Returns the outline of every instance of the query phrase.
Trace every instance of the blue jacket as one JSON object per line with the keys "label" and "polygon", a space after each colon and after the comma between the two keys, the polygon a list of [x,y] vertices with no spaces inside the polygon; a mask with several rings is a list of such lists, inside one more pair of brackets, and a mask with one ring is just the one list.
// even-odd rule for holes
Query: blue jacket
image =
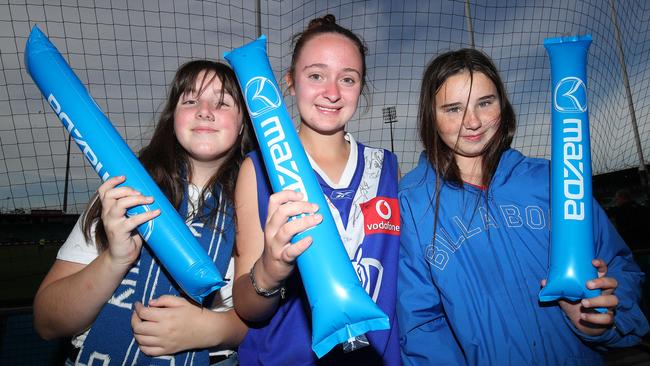
{"label": "blue jacket", "polygon": [[650,328],[638,305],[643,274],[634,262],[630,251],[615,230],[598,204],[594,202],[594,232],[596,256],[608,263],[608,276],[618,279],[618,287],[615,292],[620,302],[615,314],[615,326],[599,337],[590,337],[578,331],[556,303],[539,303],[540,280],[547,277],[550,238],[549,181],[550,164],[547,160],[527,158],[515,150],[507,150],[502,156],[489,189],[485,192],[468,184],[461,188],[442,183],[436,233],[434,238],[435,206],[432,199],[436,188],[435,172],[423,154],[417,167],[403,178],[399,186],[399,194],[402,228],[398,282],[398,302],[397,309],[403,363],[409,365],[597,365],[603,362],[599,351],[611,346],[622,347],[636,344]]}

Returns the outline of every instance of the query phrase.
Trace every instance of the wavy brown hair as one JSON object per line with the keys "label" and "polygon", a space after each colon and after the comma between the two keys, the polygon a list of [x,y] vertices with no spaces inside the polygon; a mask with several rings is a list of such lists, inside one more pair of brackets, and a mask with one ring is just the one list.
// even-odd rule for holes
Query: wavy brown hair
{"label": "wavy brown hair", "polygon": [[[242,132],[233,146],[226,155],[220,167],[209,180],[200,196],[199,208],[203,207],[203,197],[207,190],[211,191],[215,197],[220,187],[225,200],[225,206],[216,208],[207,216],[202,219],[208,222],[220,211],[224,211],[228,205],[233,206],[235,184],[241,162],[255,144],[251,134],[251,123],[245,107],[245,103],[234,72],[224,63],[207,60],[194,60],[181,65],[178,69],[169,88],[168,96],[150,142],[139,152],[139,160],[174,207],[178,210],[184,194],[184,188],[192,175],[192,167],[187,153],[177,140],[174,130],[174,113],[179,100],[184,93],[202,93],[217,76],[220,80],[222,87],[222,99],[225,92],[232,96],[242,115]],[[99,251],[107,249],[108,241],[101,217],[102,205],[96,193],[83,217],[83,230],[86,240],[90,241],[94,222],[95,224],[95,241]],[[199,81],[200,90],[193,90]]]}
{"label": "wavy brown hair", "polygon": [[496,133],[484,148],[482,163],[482,184],[488,187],[496,170],[501,154],[510,147],[515,133],[516,121],[514,110],[507,97],[505,87],[492,60],[484,53],[478,50],[465,48],[460,50],[443,53],[429,63],[424,73],[421,88],[418,117],[418,127],[421,141],[424,147],[427,158],[435,169],[437,177],[445,181],[462,187],[463,183],[455,157],[453,149],[446,145],[440,136],[436,119],[436,111],[435,96],[449,77],[468,71],[470,75],[470,91],[473,80],[473,74],[477,72],[484,74],[492,81],[496,88],[501,109],[500,114],[500,121]]}
{"label": "wavy brown hair", "polygon": [[[516,127],[516,117],[512,106],[507,97],[505,87],[495,65],[486,54],[478,50],[465,48],[460,50],[443,53],[429,63],[424,73],[421,88],[418,116],[418,128],[427,159],[434,169],[436,176],[435,194],[431,197],[431,203],[434,207],[434,238],[436,234],[438,223],[438,215],[441,202],[438,198],[443,184],[449,184],[463,189],[464,185],[455,157],[454,150],[443,141],[440,135],[436,118],[436,108],[435,97],[445,82],[452,76],[468,71],[470,75],[470,91],[472,87],[474,73],[478,72],[483,74],[491,80],[495,86],[501,110],[499,123],[496,133],[486,145],[482,153],[483,157],[481,164],[482,180],[482,185],[488,187],[496,171],[502,153],[510,148]],[[475,214],[481,199],[487,200],[487,191],[477,197],[476,205],[473,209]]]}

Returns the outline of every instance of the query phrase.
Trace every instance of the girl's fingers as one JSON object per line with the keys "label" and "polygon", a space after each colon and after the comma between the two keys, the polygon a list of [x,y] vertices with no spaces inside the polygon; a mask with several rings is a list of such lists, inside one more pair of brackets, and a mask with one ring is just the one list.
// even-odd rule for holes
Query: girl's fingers
{"label": "girl's fingers", "polygon": [[104,211],[102,215],[103,218],[112,217],[121,218],[125,216],[128,209],[136,206],[140,206],[150,204],[154,201],[153,197],[149,196],[144,196],[137,194],[139,195],[128,196],[124,197],[112,202],[112,204],[108,204],[104,207]]}
{"label": "girl's fingers", "polygon": [[[303,212],[298,208],[303,207],[307,207],[311,208],[312,204],[302,200],[303,196],[302,193],[289,190],[285,190],[272,194],[269,199],[267,220],[267,224],[273,215],[280,210],[280,214],[292,216]],[[296,211],[297,207],[299,211]]]}
{"label": "girl's fingers", "polygon": [[129,187],[116,187],[106,191],[104,195],[103,200],[111,199],[113,200],[117,200],[121,199],[125,197],[143,195],[138,191]]}
{"label": "girl's fingers", "polygon": [[127,226],[132,226],[133,228],[134,229],[139,226],[151,220],[160,215],[161,211],[160,209],[154,209],[156,210],[147,211],[143,213],[130,217],[127,221],[130,224]]}
{"label": "girl's fingers", "polygon": [[284,219],[286,222],[286,218],[298,215],[302,213],[310,213],[314,212],[318,210],[318,206],[316,204],[305,201],[285,201],[280,205],[275,206],[277,207],[272,207],[269,205],[268,213],[267,222],[271,221],[275,218]]}
{"label": "girl's fingers", "polygon": [[168,352],[165,351],[165,348],[161,347],[154,347],[140,346],[140,350],[145,354],[152,357],[162,356],[167,354]]}
{"label": "girl's fingers", "polygon": [[592,324],[604,326],[608,326],[614,323],[614,319],[613,313],[610,312],[602,314],[603,313],[587,313],[583,312],[581,315],[581,320]]}
{"label": "girl's fingers", "polygon": [[289,242],[295,235],[304,231],[318,224],[322,221],[322,215],[318,214],[308,215],[290,221],[281,226],[277,232],[275,236],[278,242],[284,244]]}
{"label": "girl's fingers", "polygon": [[148,347],[155,348],[160,345],[160,341],[157,336],[154,336],[146,334],[138,333],[134,331],[134,335],[141,349],[143,348],[141,347]]}
{"label": "girl's fingers", "polygon": [[118,199],[115,208],[123,212],[130,208],[137,206],[145,205],[153,203],[154,199],[150,196],[134,195],[136,196],[129,196]]}
{"label": "girl's fingers", "polygon": [[582,306],[589,309],[596,308],[603,308],[614,309],[619,303],[618,297],[612,294],[603,295],[592,298],[586,299],[582,299],[581,302]]}
{"label": "girl's fingers", "polygon": [[[161,328],[159,325],[159,319],[160,315],[150,310],[161,310],[159,309],[152,309],[144,306],[138,313],[133,312],[131,322],[134,334],[143,337],[149,337],[153,338],[162,336],[161,332]],[[149,342],[148,345],[152,345]]]}
{"label": "girl's fingers", "polygon": [[154,329],[152,322],[139,319],[136,320],[132,314],[132,320],[131,322],[134,335],[139,336],[155,336],[151,333]]}
{"label": "girl's fingers", "polygon": [[303,201],[303,194],[292,190],[284,190],[279,192],[273,193],[269,198],[268,211],[271,212],[275,210],[279,207],[288,202],[293,201]]}
{"label": "girl's fingers", "polygon": [[158,308],[147,307],[139,303],[136,304],[140,305],[134,309],[138,316],[142,321],[155,322],[159,322],[162,317],[165,310]]}
{"label": "girl's fingers", "polygon": [[311,245],[313,241],[312,237],[306,237],[293,244],[287,244],[283,253],[283,261],[290,263],[295,261],[299,255],[303,253]]}
{"label": "girl's fingers", "polygon": [[[318,210],[318,206],[312,203],[305,202],[299,201],[301,202],[289,202],[278,208],[275,212],[271,213],[269,218],[267,221],[267,233],[273,235],[283,229],[285,232],[284,236],[286,237],[286,231],[290,230],[292,226],[295,226],[294,222],[299,221],[305,217],[315,216],[317,215],[309,215],[314,213]],[[292,224],[288,228],[284,228],[288,222]],[[296,219],[289,221],[293,216]],[[292,234],[298,233],[296,231]]]}
{"label": "girl's fingers", "polygon": [[607,264],[602,260],[600,259],[596,259],[592,260],[592,265],[597,268],[598,273],[598,277],[603,277],[607,274],[608,268]]}
{"label": "girl's fingers", "polygon": [[126,176],[117,176],[110,178],[103,183],[102,183],[98,189],[100,196],[104,193],[105,193],[111,189],[122,183],[126,180]]}
{"label": "girl's fingers", "polygon": [[179,307],[187,305],[191,306],[191,304],[185,299],[183,297],[171,295],[162,295],[161,297],[154,299],[150,300],[149,307],[160,308],[166,308]]}
{"label": "girl's fingers", "polygon": [[139,214],[128,217],[128,218],[124,216],[124,212],[123,210],[119,220],[112,221],[107,218],[104,218],[104,224],[108,232],[109,231],[114,230],[122,232],[130,232],[134,231],[137,227],[159,216],[161,212],[159,208],[155,210],[147,211]]}
{"label": "girl's fingers", "polygon": [[608,294],[612,293],[614,289],[616,289],[618,285],[617,279],[610,277],[601,277],[596,279],[588,281],[585,286],[589,289],[600,289],[604,292],[608,291]]}

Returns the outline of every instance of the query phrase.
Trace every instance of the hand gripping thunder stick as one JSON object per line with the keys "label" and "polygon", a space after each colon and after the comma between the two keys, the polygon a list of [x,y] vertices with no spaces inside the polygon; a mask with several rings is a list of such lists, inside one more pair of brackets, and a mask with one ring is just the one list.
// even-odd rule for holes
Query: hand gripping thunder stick
{"label": "hand gripping thunder stick", "polygon": [[543,302],[565,298],[573,301],[598,296],[601,290],[590,290],[586,288],[586,282],[597,277],[597,271],[590,262],[595,258],[593,227],[593,218],[590,139],[587,102],[586,69],[588,49],[592,40],[590,35],[545,39],[544,44],[551,62],[552,86],[552,142],[551,165],[551,242],[550,267],[547,284],[539,293],[539,299]]}
{"label": "hand gripping thunder stick", "polygon": [[225,57],[233,67],[243,91],[267,172],[274,191],[293,190],[303,193],[305,200],[317,204],[324,220],[318,225],[293,237],[293,243],[308,235],[312,236],[313,244],[297,258],[297,263],[312,311],[312,349],[319,358],[337,345],[369,331],[386,329],[390,327],[388,318],[363,289],[346,252],[325,198],[295,130],[271,68],[266,51],[266,38],[264,34],[257,40],[227,53]]}
{"label": "hand gripping thunder stick", "polygon": [[224,282],[214,263],[196,240],[174,208],[100,109],[55,47],[38,28],[34,27],[27,42],[25,53],[25,62],[27,70],[52,108],[94,169],[104,182],[112,176],[124,175],[127,179],[122,185],[134,188],[144,195],[154,196],[153,204],[134,207],[127,211],[128,216],[159,208],[162,212],[159,216],[139,226],[138,231],[182,290],[199,303],[209,294],[221,287]]}

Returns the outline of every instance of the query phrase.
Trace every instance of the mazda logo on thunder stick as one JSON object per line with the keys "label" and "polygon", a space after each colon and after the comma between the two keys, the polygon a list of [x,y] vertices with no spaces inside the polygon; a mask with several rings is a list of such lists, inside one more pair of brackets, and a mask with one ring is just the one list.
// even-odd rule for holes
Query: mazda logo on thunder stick
{"label": "mazda logo on thunder stick", "polygon": [[[283,189],[290,190],[294,190],[303,193],[305,202],[309,197],[303,181],[300,176],[300,171],[293,157],[293,153],[289,144],[286,140],[286,135],[278,115],[271,115],[258,125],[263,137],[259,142],[268,147],[278,180]],[[277,110],[282,104],[282,98],[275,85],[274,82],[263,76],[255,76],[246,83],[245,92],[245,97],[248,102],[247,107],[252,118],[256,118],[273,111]]]}
{"label": "mazda logo on thunder stick", "polygon": [[397,199],[385,197],[376,197],[360,205],[364,218],[364,233],[367,235],[382,233],[392,235],[400,235],[399,207]]}
{"label": "mazda logo on thunder stick", "polygon": [[586,87],[584,82],[579,78],[571,76],[563,79],[556,86],[554,93],[554,107],[558,112],[573,113],[581,113],[587,111]]}
{"label": "mazda logo on thunder stick", "polygon": [[550,247],[547,283],[538,296],[541,302],[555,301],[561,298],[574,300],[594,297],[600,295],[600,290],[590,290],[585,285],[587,281],[598,276],[596,269],[590,261],[596,256],[592,202],[591,161],[586,70],[588,50],[592,40],[591,35],[548,38],[544,40],[544,46],[548,52],[551,68],[551,137],[550,212],[551,218]]}
{"label": "mazda logo on thunder stick", "polygon": [[[564,168],[563,173],[564,180],[563,189],[563,194],[566,199],[564,203],[564,218],[571,220],[584,220],[585,193],[584,186],[583,139],[582,120],[577,116],[568,118],[562,118],[562,141],[564,154],[563,161]],[[574,114],[583,113],[587,111],[586,85],[579,77],[570,76],[564,78],[558,82],[554,90],[553,101],[554,107],[557,111],[568,114]]]}
{"label": "mazda logo on thunder stick", "polygon": [[268,79],[262,76],[253,77],[246,85],[245,90],[245,96],[249,103],[247,105],[251,117],[256,117],[275,109],[281,105],[282,101],[280,94],[272,82]]}

